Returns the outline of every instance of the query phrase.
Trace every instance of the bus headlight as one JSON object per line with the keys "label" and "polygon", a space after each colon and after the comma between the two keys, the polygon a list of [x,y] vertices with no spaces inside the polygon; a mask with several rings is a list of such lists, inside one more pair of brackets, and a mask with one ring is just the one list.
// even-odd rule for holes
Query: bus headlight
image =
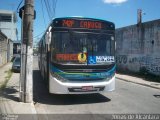
{"label": "bus headlight", "polygon": [[52,73],[51,71],[51,75],[57,79],[58,80],[62,82],[66,82],[69,81],[56,73]]}
{"label": "bus headlight", "polygon": [[115,75],[115,73],[111,75],[104,79],[104,81],[110,81]]}

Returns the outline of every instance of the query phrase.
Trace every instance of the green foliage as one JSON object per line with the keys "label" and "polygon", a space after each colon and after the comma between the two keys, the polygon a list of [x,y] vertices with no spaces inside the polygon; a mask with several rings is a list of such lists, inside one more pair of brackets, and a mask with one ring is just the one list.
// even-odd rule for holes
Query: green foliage
{"label": "green foliage", "polygon": [[5,82],[4,80],[3,84],[0,85],[0,90],[3,90],[6,86],[12,75],[12,70],[10,69],[7,71],[4,72],[8,75],[5,77]]}

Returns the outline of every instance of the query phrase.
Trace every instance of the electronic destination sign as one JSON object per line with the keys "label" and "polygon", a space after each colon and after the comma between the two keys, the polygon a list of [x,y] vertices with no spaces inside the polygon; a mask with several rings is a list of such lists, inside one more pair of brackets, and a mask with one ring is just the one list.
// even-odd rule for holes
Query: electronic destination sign
{"label": "electronic destination sign", "polygon": [[114,30],[115,28],[114,24],[110,22],[101,20],[93,19],[84,19],[68,18],[58,18],[60,19],[55,19],[53,23],[54,27],[58,27],[69,28],[80,28],[89,29],[93,29],[102,30],[100,29],[109,30]]}

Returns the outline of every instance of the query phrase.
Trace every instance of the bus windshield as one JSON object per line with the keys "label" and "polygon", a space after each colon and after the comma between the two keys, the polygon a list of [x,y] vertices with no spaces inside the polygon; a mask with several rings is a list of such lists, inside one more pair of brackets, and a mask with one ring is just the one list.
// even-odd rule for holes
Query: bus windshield
{"label": "bus windshield", "polygon": [[53,40],[52,44],[53,52],[52,50],[53,55],[52,57],[54,61],[58,62],[62,62],[67,63],[67,62],[74,63],[87,63],[87,60],[82,62],[80,62],[76,59],[78,58],[77,55],[81,53],[82,55],[82,57],[84,53],[86,57],[91,56],[112,56],[111,53],[111,35],[103,34],[89,33],[71,32],[54,32],[53,35]]}

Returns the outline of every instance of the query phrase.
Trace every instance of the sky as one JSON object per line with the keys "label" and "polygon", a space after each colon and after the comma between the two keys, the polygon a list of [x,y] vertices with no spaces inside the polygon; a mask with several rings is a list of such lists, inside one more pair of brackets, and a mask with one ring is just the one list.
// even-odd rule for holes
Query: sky
{"label": "sky", "polygon": [[[160,0],[57,0],[57,2],[55,12],[55,16],[53,17],[60,17],[77,16],[81,16],[101,19],[113,22],[115,23],[116,28],[119,28],[135,24],[137,23],[137,9],[142,9],[143,13],[142,18],[142,22],[151,21],[151,20],[160,19]],[[38,41],[43,34],[42,34],[46,29],[51,20],[48,16],[46,7],[45,6],[44,0],[34,0],[35,8],[37,15],[36,14],[36,19],[34,21],[34,41]],[[21,0],[0,0],[0,9],[12,10],[17,11],[17,8]],[[18,23],[17,21],[18,31],[19,33],[18,38],[20,38],[21,32],[20,34],[21,28],[21,20],[18,16]],[[24,2],[22,2],[21,6],[23,6]],[[47,0],[50,1],[51,4],[51,0]]]}

